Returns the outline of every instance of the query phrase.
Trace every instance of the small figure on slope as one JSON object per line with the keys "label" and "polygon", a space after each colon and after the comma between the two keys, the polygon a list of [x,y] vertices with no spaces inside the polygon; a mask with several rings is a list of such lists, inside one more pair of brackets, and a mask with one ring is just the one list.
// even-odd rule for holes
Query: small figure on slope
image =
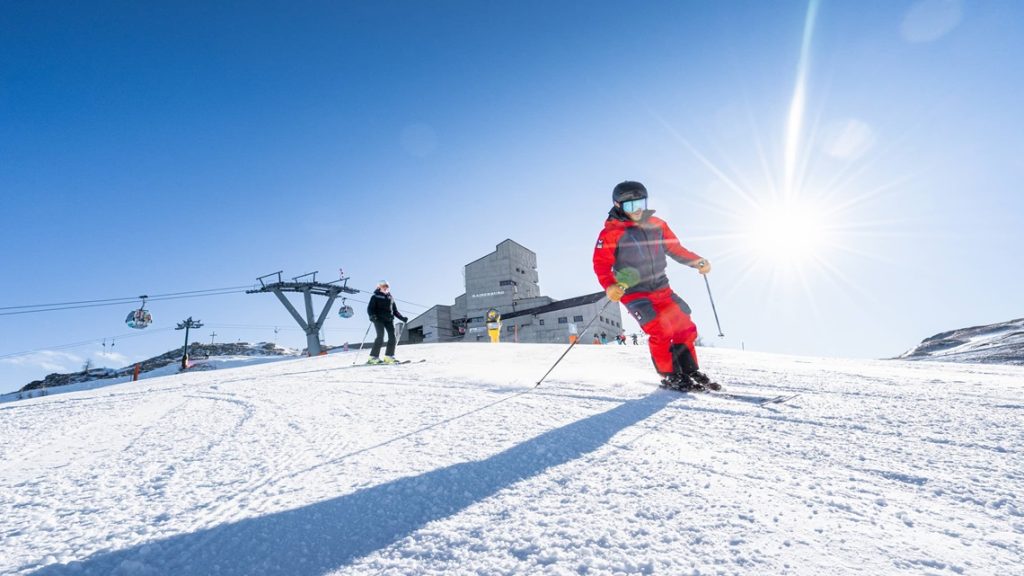
{"label": "small figure on slope", "polygon": [[501,316],[497,310],[492,308],[486,313],[486,326],[488,334],[492,343],[499,343],[500,339],[500,334],[502,325]]}

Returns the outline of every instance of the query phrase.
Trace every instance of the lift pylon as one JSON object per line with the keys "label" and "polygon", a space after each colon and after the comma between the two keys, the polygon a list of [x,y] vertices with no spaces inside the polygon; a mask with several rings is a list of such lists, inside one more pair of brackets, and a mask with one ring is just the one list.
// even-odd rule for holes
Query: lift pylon
{"label": "lift pylon", "polygon": [[[282,270],[257,278],[261,287],[246,291],[247,294],[266,292],[273,292],[304,331],[307,337],[307,353],[311,356],[319,355],[321,351],[319,333],[334,301],[340,293],[358,294],[359,290],[347,287],[348,278],[344,277],[328,283],[320,283],[316,281],[316,271],[293,278],[291,282],[281,281]],[[283,293],[294,292],[303,293],[306,317],[305,320]],[[312,295],[324,296],[328,298],[327,302],[320,314],[315,317],[312,300]],[[298,281],[311,276],[311,281]],[[276,281],[268,282],[272,277],[276,277]]]}

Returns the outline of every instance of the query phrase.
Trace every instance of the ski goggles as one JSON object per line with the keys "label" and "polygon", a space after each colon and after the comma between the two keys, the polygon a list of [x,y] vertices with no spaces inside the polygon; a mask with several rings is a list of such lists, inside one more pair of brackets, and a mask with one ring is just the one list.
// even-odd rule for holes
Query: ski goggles
{"label": "ski goggles", "polygon": [[639,198],[641,199],[626,200],[621,203],[622,209],[625,212],[630,213],[646,209],[647,205],[646,198]]}

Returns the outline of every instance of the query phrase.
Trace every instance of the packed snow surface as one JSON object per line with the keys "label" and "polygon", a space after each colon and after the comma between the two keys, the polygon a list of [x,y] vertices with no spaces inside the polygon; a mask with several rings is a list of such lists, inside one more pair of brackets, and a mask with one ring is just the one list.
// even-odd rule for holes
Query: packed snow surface
{"label": "packed snow surface", "polygon": [[[659,389],[645,346],[577,345],[539,388],[534,384],[566,348],[552,345],[442,344],[400,347],[400,356],[427,362],[395,366],[361,366],[365,351],[147,379],[0,405],[0,573],[57,575],[452,574],[1021,574],[1024,555],[1024,367],[807,358],[701,348],[703,367],[739,398],[686,395]],[[756,399],[800,393],[784,404],[758,405]]]}

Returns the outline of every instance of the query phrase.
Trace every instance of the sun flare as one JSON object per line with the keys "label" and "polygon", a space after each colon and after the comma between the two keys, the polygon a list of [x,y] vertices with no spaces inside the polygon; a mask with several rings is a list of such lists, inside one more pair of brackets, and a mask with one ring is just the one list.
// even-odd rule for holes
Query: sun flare
{"label": "sun flare", "polygon": [[787,263],[800,264],[821,255],[830,242],[829,226],[825,211],[808,202],[791,201],[755,209],[749,216],[749,221],[744,227],[747,246],[750,252],[757,254],[759,258],[777,263]]}

